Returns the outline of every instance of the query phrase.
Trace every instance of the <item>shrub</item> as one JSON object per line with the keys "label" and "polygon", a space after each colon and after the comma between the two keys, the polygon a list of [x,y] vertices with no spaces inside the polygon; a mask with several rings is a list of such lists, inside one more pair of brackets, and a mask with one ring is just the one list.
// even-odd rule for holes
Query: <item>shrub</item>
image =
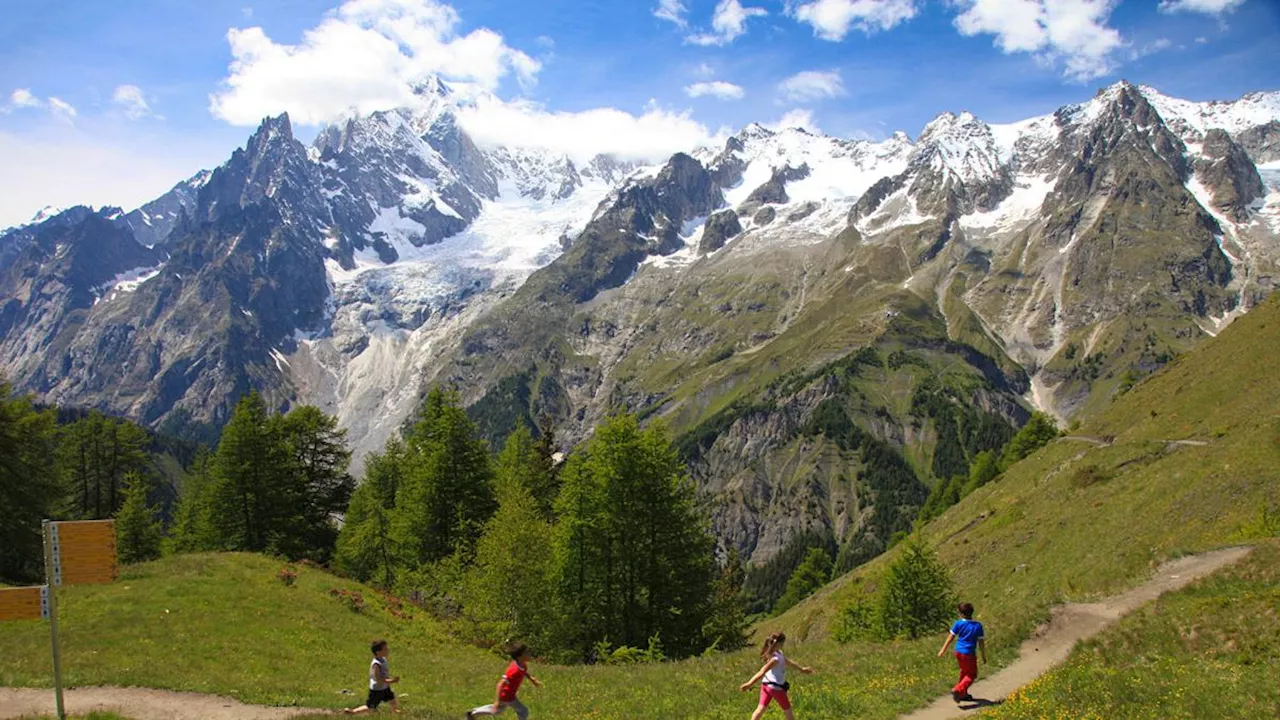
{"label": "shrub", "polygon": [[1090,464],[1081,467],[1072,475],[1072,484],[1078,488],[1084,488],[1110,480],[1112,476],[1112,472],[1095,464]]}
{"label": "shrub", "polygon": [[361,613],[365,610],[366,606],[362,593],[336,588],[330,590],[330,596],[342,604],[353,612]]}
{"label": "shrub", "polygon": [[287,587],[292,587],[295,585],[297,578],[297,572],[293,567],[285,566],[278,571],[277,578]]}
{"label": "shrub", "polygon": [[874,598],[864,595],[860,595],[854,601],[840,609],[834,625],[833,637],[837,642],[846,643],[858,640],[878,638],[881,634],[882,624]]}

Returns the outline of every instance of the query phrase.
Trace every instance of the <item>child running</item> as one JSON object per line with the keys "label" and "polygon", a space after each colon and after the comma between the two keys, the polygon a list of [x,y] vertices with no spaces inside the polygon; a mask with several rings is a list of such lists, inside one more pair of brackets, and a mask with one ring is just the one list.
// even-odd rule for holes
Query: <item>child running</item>
{"label": "child running", "polygon": [[974,699],[968,690],[978,677],[978,659],[975,651],[980,649],[983,663],[987,662],[983,624],[973,620],[974,607],[971,603],[965,602],[960,604],[957,608],[962,618],[954,623],[944,644],[938,653],[938,657],[942,657],[953,640],[955,641],[955,656],[959,667],[960,679],[952,691],[953,700],[957,703]]}
{"label": "child running", "polygon": [[475,717],[502,714],[508,708],[513,709],[520,720],[528,719],[529,710],[516,698],[522,681],[526,678],[536,687],[540,688],[542,685],[538,679],[528,672],[529,652],[527,645],[523,643],[516,643],[507,648],[512,662],[496,686],[496,698],[494,703],[478,707],[468,712],[466,716],[468,720]]}
{"label": "child running", "polygon": [[770,702],[776,700],[788,720],[795,720],[788,694],[789,684],[785,678],[788,665],[806,674],[812,674],[812,668],[799,665],[787,659],[782,652],[786,639],[785,633],[779,632],[768,635],[761,649],[761,658],[766,661],[762,668],[748,681],[740,686],[740,690],[744,692],[749,691],[757,682],[762,680],[759,704],[752,716],[752,720],[759,720],[764,714]]}
{"label": "child running", "polygon": [[369,691],[365,705],[358,708],[344,710],[344,714],[362,714],[376,710],[380,704],[384,702],[388,703],[393,713],[399,713],[398,701],[389,685],[399,682],[400,678],[390,675],[388,662],[389,648],[386,640],[379,639],[372,642],[371,647],[374,658],[370,665],[369,676]]}

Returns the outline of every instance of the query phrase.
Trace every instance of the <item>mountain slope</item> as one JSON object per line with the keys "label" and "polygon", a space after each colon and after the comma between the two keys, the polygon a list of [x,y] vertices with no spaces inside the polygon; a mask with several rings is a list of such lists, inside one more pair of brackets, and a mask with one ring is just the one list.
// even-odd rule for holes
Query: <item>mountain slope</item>
{"label": "mountain slope", "polygon": [[[1219,335],[1132,389],[1071,436],[1061,438],[1010,469],[1002,478],[976,491],[922,531],[953,573],[959,593],[981,609],[984,622],[1016,637],[1030,632],[1050,605],[1113,593],[1131,584],[1164,559],[1256,538],[1259,516],[1280,506],[1280,377],[1269,370],[1280,333],[1280,297],[1273,296]],[[800,637],[827,638],[840,609],[872,590],[889,555],[845,576],[780,618],[779,624]]]}
{"label": "mountain slope", "polygon": [[[650,168],[612,158],[574,159],[537,149],[480,147],[458,119],[463,99],[442,82],[423,83],[414,106],[345,120],[302,144],[287,117],[269,118],[228,162],[133,212],[105,211],[74,243],[124,248],[107,279],[63,274],[28,252],[40,233],[84,222],[82,208],[0,235],[0,270],[26,279],[1,287],[0,366],[21,388],[62,404],[92,406],[158,424],[218,428],[238,394],[256,387],[277,407],[311,402],[339,416],[359,455],[378,448],[410,417],[429,383],[455,383],[495,442],[519,420],[552,419],[563,444],[577,443],[606,414],[624,409],[673,423],[726,546],[732,544],[762,563],[805,534],[829,536],[850,564],[875,552],[909,523],[923,493],[1009,433],[1034,406],[1068,421],[1096,416],[1118,393],[1227,325],[1273,291],[1280,249],[1280,175],[1274,167],[1277,93],[1256,93],[1231,103],[1187,103],[1121,82],[1089,100],[1025,122],[993,126],[968,113],[940,115],[914,140],[900,133],[877,143],[751,125],[716,148],[692,148]],[[815,428],[833,423],[846,431],[830,443]]]}

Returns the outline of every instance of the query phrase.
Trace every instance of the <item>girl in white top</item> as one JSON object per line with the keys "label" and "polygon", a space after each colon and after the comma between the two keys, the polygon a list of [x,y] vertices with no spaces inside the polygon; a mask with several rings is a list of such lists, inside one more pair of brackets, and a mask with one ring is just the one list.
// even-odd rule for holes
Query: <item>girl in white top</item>
{"label": "girl in white top", "polygon": [[740,686],[740,691],[748,691],[758,682],[762,681],[759,704],[752,716],[752,720],[760,720],[771,701],[776,701],[788,720],[795,720],[788,694],[789,686],[785,678],[788,664],[806,675],[812,673],[812,668],[798,664],[786,659],[782,651],[786,638],[784,633],[779,632],[768,635],[761,650],[761,657],[766,660],[761,669],[748,681]]}

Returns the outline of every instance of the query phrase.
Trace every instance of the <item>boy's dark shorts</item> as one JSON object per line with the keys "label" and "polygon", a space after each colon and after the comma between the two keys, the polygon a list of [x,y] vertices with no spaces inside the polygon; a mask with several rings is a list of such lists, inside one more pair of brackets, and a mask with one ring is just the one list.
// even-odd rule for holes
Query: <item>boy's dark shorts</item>
{"label": "boy's dark shorts", "polygon": [[377,708],[382,703],[389,702],[395,699],[395,695],[391,688],[378,690],[372,689],[370,690],[365,704],[368,708],[373,709]]}

